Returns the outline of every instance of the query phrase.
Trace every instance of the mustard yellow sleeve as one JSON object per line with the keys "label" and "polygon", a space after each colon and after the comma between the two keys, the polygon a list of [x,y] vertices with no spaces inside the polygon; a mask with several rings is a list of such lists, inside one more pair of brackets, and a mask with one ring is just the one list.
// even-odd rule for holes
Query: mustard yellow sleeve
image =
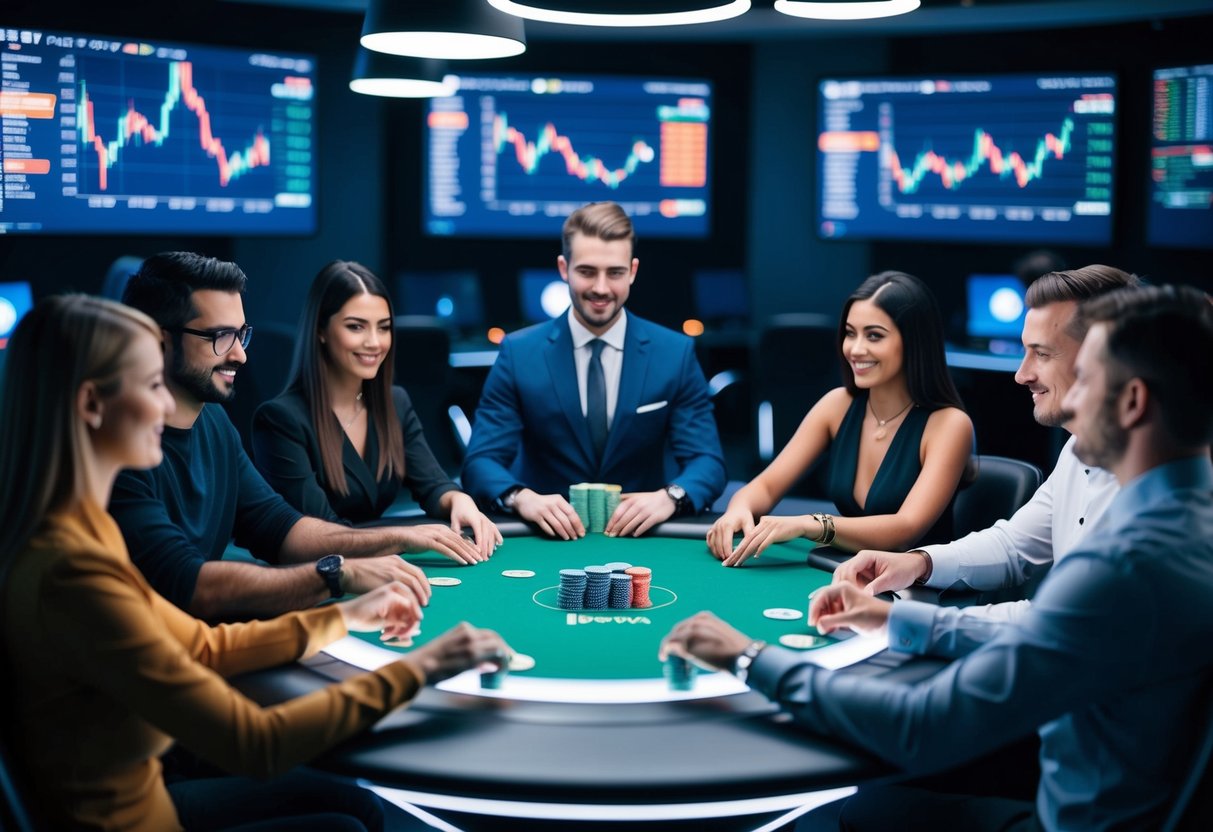
{"label": "mustard yellow sleeve", "polygon": [[338,610],[324,608],[265,622],[211,629],[143,592],[116,562],[85,555],[61,560],[42,586],[41,626],[47,629],[49,643],[63,644],[64,652],[54,659],[66,663],[64,669],[127,705],[143,719],[204,758],[232,773],[265,778],[305,761],[372,724],[388,710],[415,697],[425,678],[409,663],[401,661],[272,707],[262,708],[229,686],[217,671],[232,673],[288,661],[344,630]]}

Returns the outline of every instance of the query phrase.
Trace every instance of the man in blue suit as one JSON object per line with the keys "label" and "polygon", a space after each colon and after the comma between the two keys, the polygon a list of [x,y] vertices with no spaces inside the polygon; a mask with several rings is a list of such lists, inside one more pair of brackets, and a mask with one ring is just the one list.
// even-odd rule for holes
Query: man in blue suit
{"label": "man in blue suit", "polygon": [[620,484],[626,493],[604,530],[610,535],[639,535],[671,517],[703,511],[722,492],[725,482],[723,458],[705,381],[690,339],[624,311],[638,268],[631,220],[616,203],[588,204],[570,215],[563,227],[563,253],[557,260],[559,272],[569,287],[572,305],[568,315],[507,336],[483,390],[462,474],[463,485],[471,495],[535,523],[546,534],[566,540],[584,536],[585,528],[565,497],[571,484],[588,481]]}

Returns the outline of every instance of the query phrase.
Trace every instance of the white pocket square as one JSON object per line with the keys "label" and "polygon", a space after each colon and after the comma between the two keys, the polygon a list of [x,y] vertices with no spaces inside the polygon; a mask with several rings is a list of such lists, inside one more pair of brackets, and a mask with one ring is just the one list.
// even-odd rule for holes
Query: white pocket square
{"label": "white pocket square", "polygon": [[669,405],[667,400],[660,401],[640,406],[635,410],[638,415],[658,410]]}

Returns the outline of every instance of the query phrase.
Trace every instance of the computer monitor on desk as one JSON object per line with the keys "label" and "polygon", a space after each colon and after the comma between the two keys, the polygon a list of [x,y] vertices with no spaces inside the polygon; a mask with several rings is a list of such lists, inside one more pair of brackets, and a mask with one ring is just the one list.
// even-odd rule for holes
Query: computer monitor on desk
{"label": "computer monitor on desk", "polygon": [[0,283],[0,379],[2,379],[8,344],[12,334],[20,320],[32,308],[33,302],[30,282],[21,281]]}
{"label": "computer monitor on desk", "polygon": [[691,278],[696,315],[708,327],[721,329],[742,328],[749,322],[749,295],[744,272],[736,269],[706,269],[696,271]]}
{"label": "computer monitor on desk", "polygon": [[1022,354],[1021,335],[1026,308],[1024,286],[1016,276],[1008,274],[970,274],[966,282],[967,304],[966,333],[967,347],[987,351],[994,354],[1012,356]]}
{"label": "computer monitor on desk", "polygon": [[559,317],[565,313],[570,305],[569,289],[554,266],[541,268],[526,268],[519,272],[519,294],[520,308],[525,323],[529,325],[542,322]]}
{"label": "computer monitor on desk", "polygon": [[398,313],[409,315],[431,316],[440,320],[449,326],[458,334],[477,332],[483,328],[485,321],[484,307],[478,276],[474,271],[445,271],[423,272],[401,272],[396,281],[396,299]]}

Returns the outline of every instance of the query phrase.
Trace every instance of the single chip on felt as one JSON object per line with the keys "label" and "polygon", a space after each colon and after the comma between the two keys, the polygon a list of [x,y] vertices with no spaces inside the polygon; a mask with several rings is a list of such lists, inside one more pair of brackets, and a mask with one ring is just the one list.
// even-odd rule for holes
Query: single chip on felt
{"label": "single chip on felt", "polygon": [[779,639],[780,644],[790,648],[799,649],[808,649],[824,645],[828,641],[825,637],[796,633],[781,635]]}
{"label": "single chip on felt", "polygon": [[508,663],[508,669],[512,672],[522,672],[534,668],[536,663],[534,658],[528,655],[519,653],[515,653],[510,659]]}
{"label": "single chip on felt", "polygon": [[433,586],[438,586],[447,587],[460,585],[463,581],[461,579],[450,577],[430,577],[428,580],[429,584]]}
{"label": "single chip on felt", "polygon": [[532,570],[518,569],[513,569],[509,570],[505,570],[501,573],[504,577],[515,578],[529,578],[534,577],[536,573]]}
{"label": "single chip on felt", "polygon": [[769,619],[784,620],[795,620],[801,618],[803,614],[799,611],[791,608],[768,608],[763,611],[763,615]]}

